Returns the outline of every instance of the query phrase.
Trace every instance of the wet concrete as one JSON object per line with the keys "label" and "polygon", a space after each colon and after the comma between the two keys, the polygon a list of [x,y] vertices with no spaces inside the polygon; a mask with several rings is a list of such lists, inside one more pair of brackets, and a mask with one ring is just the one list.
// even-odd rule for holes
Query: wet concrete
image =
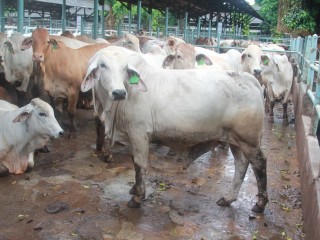
{"label": "wet concrete", "polygon": [[256,201],[257,188],[253,171],[249,168],[237,201],[229,207],[220,207],[216,203],[231,183],[234,171],[232,153],[222,149],[216,149],[203,155],[184,171],[180,163],[167,156],[168,148],[151,145],[150,159],[147,176],[147,198],[140,209],[130,209],[126,205],[131,196],[128,192],[134,181],[133,165],[126,148],[118,148],[113,152],[115,163],[104,163],[95,154],[91,146],[95,142],[94,122],[91,110],[78,110],[78,123],[79,133],[75,139],[64,138],[53,141],[49,147],[51,153],[38,153],[34,170],[22,175],[13,175],[0,179],[0,240],[42,239],[46,240],[91,239],[138,240],[189,239],[228,239],[232,240],[253,239],[304,239],[301,226],[303,225],[301,205],[299,170],[295,144],[294,123],[283,127],[281,108],[277,106],[278,111],[275,117],[275,123],[266,122],[263,137],[263,148],[268,158],[268,185],[269,201],[264,214],[255,214],[250,210]]}

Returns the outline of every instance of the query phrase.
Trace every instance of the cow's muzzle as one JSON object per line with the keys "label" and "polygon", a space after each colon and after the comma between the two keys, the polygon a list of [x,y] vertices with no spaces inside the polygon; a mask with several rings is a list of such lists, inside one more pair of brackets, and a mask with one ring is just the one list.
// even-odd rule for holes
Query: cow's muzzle
{"label": "cow's muzzle", "polygon": [[15,81],[14,84],[15,87],[20,87],[22,84],[22,82],[20,81]]}
{"label": "cow's muzzle", "polygon": [[33,61],[38,62],[43,62],[44,60],[44,55],[39,53],[34,53],[32,59]]}
{"label": "cow's muzzle", "polygon": [[254,69],[254,76],[256,76],[256,77],[261,75],[261,69]]}
{"label": "cow's muzzle", "polygon": [[115,90],[112,92],[112,96],[114,100],[122,100],[126,98],[126,91],[124,90]]}

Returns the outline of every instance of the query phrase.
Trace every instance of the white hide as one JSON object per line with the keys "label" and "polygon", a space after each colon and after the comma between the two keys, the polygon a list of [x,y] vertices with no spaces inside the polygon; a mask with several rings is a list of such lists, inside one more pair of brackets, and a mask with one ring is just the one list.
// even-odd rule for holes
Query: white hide
{"label": "white hide", "polygon": [[247,72],[251,74],[256,76],[260,75],[261,71],[260,63],[261,59],[262,52],[261,48],[257,45],[253,44],[251,44],[241,53],[241,57],[240,61],[239,70],[242,71]]}
{"label": "white hide", "polygon": [[270,101],[278,100],[282,100],[283,102],[287,102],[291,89],[293,77],[293,71],[292,66],[288,59],[286,55],[283,55],[268,53],[262,55],[261,67],[262,71],[261,74],[262,78],[262,82],[267,88],[268,96]]}
{"label": "white hide", "polygon": [[[136,170],[136,183],[133,190],[133,202],[138,202],[145,195],[145,188],[144,183],[149,151],[149,141],[159,140],[166,145],[175,148],[187,148],[202,142],[221,141],[229,142],[235,158],[236,168],[233,183],[223,200],[229,204],[237,199],[237,196],[249,163],[260,173],[258,181],[259,195],[258,205],[263,209],[267,201],[265,174],[265,160],[262,156],[260,144],[264,118],[264,109],[262,89],[258,80],[248,73],[208,69],[172,70],[158,69],[148,64],[141,55],[128,50],[115,47],[108,47],[96,53],[90,61],[87,73],[80,90],[85,91],[93,88],[96,100],[95,108],[105,115],[105,130],[106,138],[110,139],[112,143],[117,142],[130,145]],[[126,92],[124,100],[114,101],[113,93],[116,91]],[[131,75],[137,75],[141,81],[137,84],[128,84]]]}
{"label": "white hide", "polygon": [[26,92],[29,84],[30,77],[33,71],[33,67],[32,54],[33,53],[32,48],[24,50],[21,50],[21,45],[24,39],[25,39],[21,33],[15,32],[4,42],[2,46],[3,58],[3,64],[5,76],[6,80],[12,84],[15,85],[17,90],[24,92]]}
{"label": "white hide", "polygon": [[38,98],[35,98],[27,105],[21,108],[0,99],[0,160],[4,166],[8,168],[10,173],[19,174],[23,174],[28,166],[33,167],[33,152],[37,149],[42,148],[48,142],[50,138],[56,138],[63,134],[63,130],[55,119],[52,107],[47,103]]}

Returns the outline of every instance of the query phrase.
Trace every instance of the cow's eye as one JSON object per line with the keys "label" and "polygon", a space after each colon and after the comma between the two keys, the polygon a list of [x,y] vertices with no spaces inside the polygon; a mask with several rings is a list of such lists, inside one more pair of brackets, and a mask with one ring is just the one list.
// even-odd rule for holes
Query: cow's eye
{"label": "cow's eye", "polygon": [[104,63],[100,63],[100,67],[103,68],[107,68],[106,64]]}
{"label": "cow's eye", "polygon": [[248,53],[248,57],[251,57],[250,53],[249,55]]}
{"label": "cow's eye", "polygon": [[48,115],[46,113],[42,112],[41,113],[40,111],[39,116],[46,117]]}

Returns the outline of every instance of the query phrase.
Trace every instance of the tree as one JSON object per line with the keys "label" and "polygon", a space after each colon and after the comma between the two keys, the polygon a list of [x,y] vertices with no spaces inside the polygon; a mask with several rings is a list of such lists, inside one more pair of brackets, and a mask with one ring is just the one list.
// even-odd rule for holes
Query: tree
{"label": "tree", "polygon": [[[257,3],[261,5],[260,14],[264,17],[265,21],[263,25],[263,29],[275,35],[290,33],[294,35],[306,35],[314,33],[316,29],[316,16],[320,17],[319,12],[319,8],[315,9],[315,7],[311,8],[304,1],[300,0],[256,0]],[[320,0],[308,0],[309,4],[312,2],[317,2],[320,8]]]}

